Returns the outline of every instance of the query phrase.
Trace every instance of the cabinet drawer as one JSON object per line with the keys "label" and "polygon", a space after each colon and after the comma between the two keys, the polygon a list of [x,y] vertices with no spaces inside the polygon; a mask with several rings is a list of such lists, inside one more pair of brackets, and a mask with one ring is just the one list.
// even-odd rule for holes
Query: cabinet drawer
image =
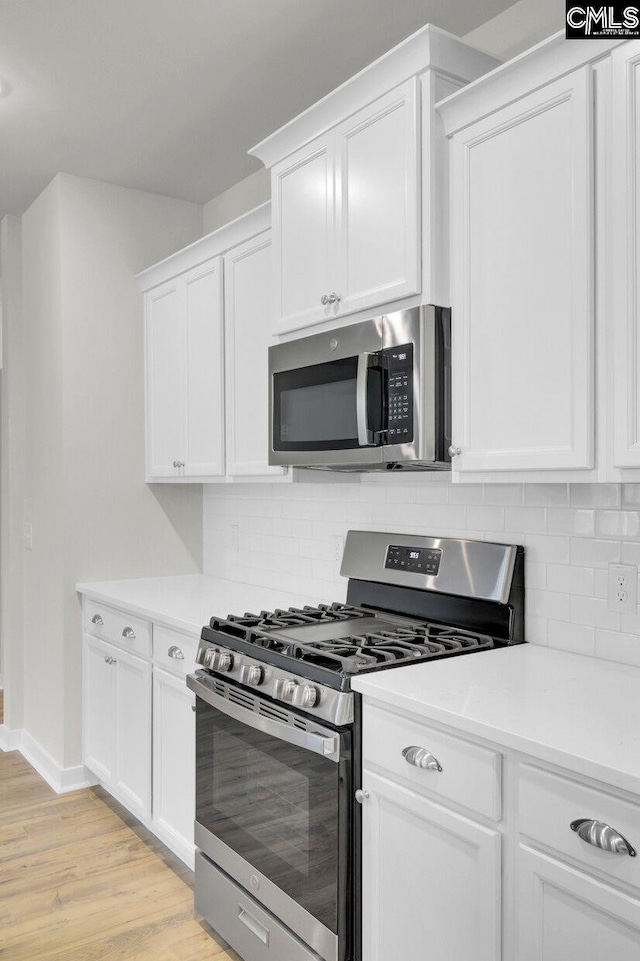
{"label": "cabinet drawer", "polygon": [[197,639],[161,626],[155,626],[153,638],[153,651],[154,661],[165,669],[177,674],[184,676],[194,671],[196,666],[195,661],[198,643]]}
{"label": "cabinet drawer", "polygon": [[578,819],[593,819],[607,824],[625,838],[634,849],[640,850],[640,806],[575,782],[523,764],[518,772],[518,827],[521,834],[544,845],[557,855],[565,855],[593,870],[603,872],[611,878],[640,887],[640,857],[608,852],[581,839],[569,826]]}
{"label": "cabinet drawer", "polygon": [[[452,801],[495,820],[501,818],[501,754],[449,735],[430,727],[421,721],[402,717],[365,704],[363,722],[363,757],[365,765],[372,764],[409,783],[415,790],[428,792],[443,799]],[[404,749],[414,746],[425,749],[434,756],[442,770],[415,767],[403,754]]]}
{"label": "cabinet drawer", "polygon": [[94,636],[103,638],[133,653],[146,657],[151,657],[152,651],[152,624],[134,615],[121,611],[85,598],[83,615],[85,632]]}

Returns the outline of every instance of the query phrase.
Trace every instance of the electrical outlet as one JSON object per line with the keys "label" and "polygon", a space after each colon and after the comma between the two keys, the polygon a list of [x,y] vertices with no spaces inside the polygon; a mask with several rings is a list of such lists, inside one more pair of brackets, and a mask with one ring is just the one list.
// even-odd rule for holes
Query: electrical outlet
{"label": "electrical outlet", "polygon": [[608,610],[626,613],[637,613],[637,600],[638,578],[637,565],[627,565],[609,564],[608,573]]}
{"label": "electrical outlet", "polygon": [[27,550],[33,550],[33,525],[29,522],[25,522],[23,526],[23,532],[24,548]]}
{"label": "electrical outlet", "polygon": [[231,552],[232,551],[237,553],[239,549],[239,525],[235,524],[231,524],[229,529],[230,531],[229,538]]}

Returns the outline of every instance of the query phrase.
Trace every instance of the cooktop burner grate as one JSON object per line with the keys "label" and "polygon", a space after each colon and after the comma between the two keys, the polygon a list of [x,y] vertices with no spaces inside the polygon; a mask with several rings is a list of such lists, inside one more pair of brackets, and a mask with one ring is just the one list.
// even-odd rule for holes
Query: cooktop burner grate
{"label": "cooktop burner grate", "polygon": [[[493,647],[493,641],[489,636],[435,623],[422,623],[397,615],[336,603],[330,605],[310,606],[235,616],[224,619],[211,619],[211,629],[222,635],[238,638],[248,644],[346,676],[387,666],[431,659]],[[321,638],[317,633],[330,635]]]}

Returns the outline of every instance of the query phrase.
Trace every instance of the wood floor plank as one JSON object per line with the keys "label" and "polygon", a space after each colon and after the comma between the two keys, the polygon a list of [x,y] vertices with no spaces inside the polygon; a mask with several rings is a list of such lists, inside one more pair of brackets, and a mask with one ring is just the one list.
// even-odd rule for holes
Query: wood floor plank
{"label": "wood floor plank", "polygon": [[149,832],[100,789],[88,789],[57,796],[17,752],[0,754],[0,960],[5,961],[230,961],[241,961],[193,911],[192,873]]}

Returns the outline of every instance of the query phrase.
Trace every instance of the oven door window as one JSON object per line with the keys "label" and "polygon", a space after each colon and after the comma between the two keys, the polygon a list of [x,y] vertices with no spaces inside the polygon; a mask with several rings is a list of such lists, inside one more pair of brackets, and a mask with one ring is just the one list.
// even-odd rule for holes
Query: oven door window
{"label": "oven door window", "polygon": [[[329,362],[273,374],[274,405],[273,410],[274,423],[273,438],[274,449],[281,451],[315,451],[359,448],[357,416],[357,379],[358,357],[354,356]],[[383,401],[382,371],[373,370],[369,372],[367,396],[368,421],[374,429],[381,425]]]}
{"label": "oven door window", "polygon": [[198,699],[196,813],[197,821],[331,930],[337,933],[340,862],[347,852],[340,853],[339,809],[341,786],[341,764],[243,724]]}

